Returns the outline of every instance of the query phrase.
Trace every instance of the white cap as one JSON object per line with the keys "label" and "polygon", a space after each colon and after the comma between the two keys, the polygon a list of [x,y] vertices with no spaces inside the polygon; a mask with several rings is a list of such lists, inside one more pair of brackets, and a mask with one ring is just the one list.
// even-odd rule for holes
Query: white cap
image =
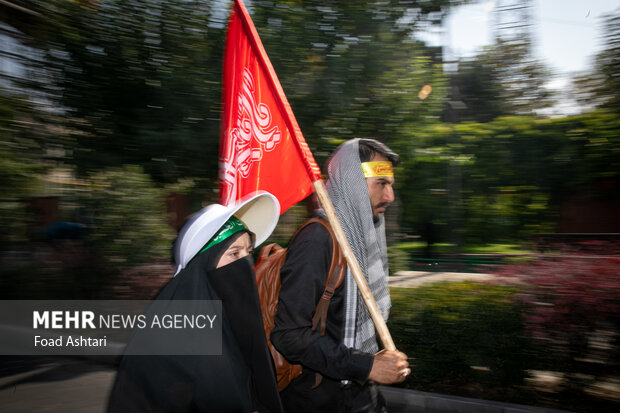
{"label": "white cap", "polygon": [[185,224],[178,237],[175,246],[175,261],[177,265],[175,277],[189,262],[206,244],[227,221],[233,215],[244,223],[247,227],[256,237],[255,246],[259,245],[267,239],[276,227],[279,218],[280,206],[278,200],[272,194],[263,191],[246,196],[233,206],[226,207],[220,204],[213,204],[206,207],[192,216],[190,220]]}

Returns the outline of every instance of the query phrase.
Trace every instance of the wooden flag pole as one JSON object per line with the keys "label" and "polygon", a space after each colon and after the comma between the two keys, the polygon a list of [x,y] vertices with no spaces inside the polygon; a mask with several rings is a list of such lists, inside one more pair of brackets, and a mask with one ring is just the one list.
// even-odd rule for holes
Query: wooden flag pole
{"label": "wooden flag pole", "polygon": [[321,179],[313,182],[315,191],[330,223],[335,236],[355,280],[373,321],[380,340],[384,348],[388,350],[397,350],[381,313],[371,292],[362,270],[354,254],[343,230],[325,186],[324,181]]}

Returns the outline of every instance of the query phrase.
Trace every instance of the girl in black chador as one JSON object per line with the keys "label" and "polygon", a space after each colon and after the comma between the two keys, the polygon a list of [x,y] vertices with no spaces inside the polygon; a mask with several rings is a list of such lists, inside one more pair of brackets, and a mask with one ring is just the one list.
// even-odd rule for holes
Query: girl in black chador
{"label": "girl in black chador", "polygon": [[173,355],[151,356],[127,355],[122,359],[108,405],[108,412],[282,412],[272,364],[264,333],[251,256],[252,249],[266,239],[274,229],[279,215],[279,203],[271,194],[263,193],[251,197],[233,207],[225,207],[218,204],[210,205],[197,214],[183,227],[175,246],[176,275],[157,296],[155,300],[222,300],[222,355]]}

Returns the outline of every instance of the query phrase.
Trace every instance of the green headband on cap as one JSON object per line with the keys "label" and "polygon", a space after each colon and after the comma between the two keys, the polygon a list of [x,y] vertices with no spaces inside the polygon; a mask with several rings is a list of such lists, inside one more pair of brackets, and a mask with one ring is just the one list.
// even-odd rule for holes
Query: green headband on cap
{"label": "green headband on cap", "polygon": [[233,215],[226,222],[199,253],[199,254],[205,251],[211,247],[220,243],[231,236],[240,231],[248,229],[244,223]]}

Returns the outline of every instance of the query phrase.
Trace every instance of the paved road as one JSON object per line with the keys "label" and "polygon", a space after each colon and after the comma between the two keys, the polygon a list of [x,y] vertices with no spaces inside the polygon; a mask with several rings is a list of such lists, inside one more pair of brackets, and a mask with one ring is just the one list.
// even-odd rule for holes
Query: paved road
{"label": "paved road", "polygon": [[115,376],[114,366],[83,359],[40,357],[1,357],[0,362],[0,411],[10,413],[65,413],[69,412],[90,413],[104,413],[107,397]]}
{"label": "paved road", "polygon": [[[4,413],[105,413],[108,395],[114,380],[115,370],[113,365],[86,359],[53,357],[0,357],[0,410]],[[464,398],[393,388],[383,388],[391,413],[522,413],[562,412],[554,410]]]}

